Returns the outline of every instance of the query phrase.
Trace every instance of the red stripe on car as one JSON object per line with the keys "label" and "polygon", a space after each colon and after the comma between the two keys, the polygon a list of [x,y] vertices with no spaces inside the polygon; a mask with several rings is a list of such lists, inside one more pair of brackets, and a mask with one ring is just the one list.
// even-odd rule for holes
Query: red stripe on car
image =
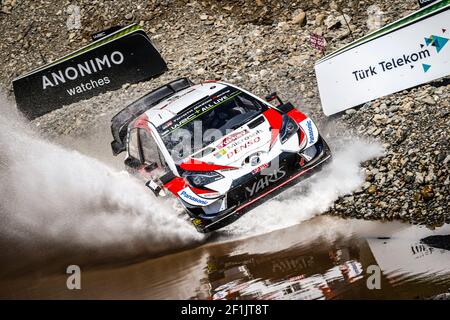
{"label": "red stripe on car", "polygon": [[305,138],[305,135],[302,129],[303,128],[299,128],[298,132],[299,144],[300,147],[302,143]]}
{"label": "red stripe on car", "polygon": [[307,116],[301,112],[295,109],[293,109],[287,113],[292,119],[296,121],[296,123],[299,123],[307,118]]}
{"label": "red stripe on car", "polygon": [[190,159],[180,164],[180,166],[183,170],[192,171],[200,171],[198,172],[210,171],[226,169],[237,169],[236,167],[220,165],[212,164],[204,162],[199,160],[194,159]]}
{"label": "red stripe on car", "polygon": [[270,109],[266,110],[263,114],[269,123],[271,128],[271,135],[272,133],[270,147],[272,147],[276,140],[280,131],[282,123],[282,115],[277,111],[275,109],[269,108]]}
{"label": "red stripe on car", "polygon": [[175,178],[171,180],[167,183],[164,186],[176,196],[178,196],[178,192],[186,188],[187,184],[187,183],[183,178],[179,177],[175,177]]}
{"label": "red stripe on car", "polygon": [[[296,109],[294,109],[286,113],[297,123],[299,123],[306,119],[307,117],[306,115]],[[302,129],[300,127],[298,133],[299,141],[299,145],[301,145],[303,140],[305,137],[305,135]]]}

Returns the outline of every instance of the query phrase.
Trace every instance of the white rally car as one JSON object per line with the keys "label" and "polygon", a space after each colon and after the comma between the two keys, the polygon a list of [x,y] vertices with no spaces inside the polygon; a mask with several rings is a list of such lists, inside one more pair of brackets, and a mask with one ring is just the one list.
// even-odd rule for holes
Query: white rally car
{"label": "white rally car", "polygon": [[[234,221],[247,211],[296,183],[316,170],[331,157],[329,148],[320,135],[314,122],[290,103],[283,103],[275,92],[264,100],[236,86],[219,81],[209,81],[195,85],[186,77],[167,84],[147,94],[124,109],[113,117],[111,127],[114,140],[111,144],[114,156],[126,150],[125,164],[130,172],[136,173],[147,181],[146,185],[158,196],[172,195],[178,198],[198,231],[205,232],[216,230]],[[268,103],[275,100],[279,101],[277,106]]]}

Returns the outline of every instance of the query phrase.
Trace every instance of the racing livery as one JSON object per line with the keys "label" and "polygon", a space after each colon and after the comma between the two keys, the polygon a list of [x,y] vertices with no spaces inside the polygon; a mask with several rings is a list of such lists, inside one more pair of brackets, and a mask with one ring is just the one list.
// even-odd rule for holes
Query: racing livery
{"label": "racing livery", "polygon": [[[182,78],[152,91],[127,107],[113,117],[111,127],[114,139],[112,146],[114,155],[126,151],[125,163],[129,171],[138,175],[147,181],[146,185],[158,196],[173,195],[179,199],[191,221],[200,232],[209,232],[220,228],[236,220],[246,212],[308,176],[331,158],[330,150],[312,120],[289,103],[285,103],[274,93],[264,100],[236,86],[220,81],[209,81],[195,85],[188,78]],[[270,104],[275,100],[279,101],[277,106]]]}

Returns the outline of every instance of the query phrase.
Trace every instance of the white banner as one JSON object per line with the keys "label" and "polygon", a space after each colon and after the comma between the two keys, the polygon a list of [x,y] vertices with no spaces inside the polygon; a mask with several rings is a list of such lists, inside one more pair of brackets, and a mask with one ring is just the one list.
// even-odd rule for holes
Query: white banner
{"label": "white banner", "polygon": [[337,52],[317,62],[315,69],[323,110],[326,115],[330,115],[377,98],[421,84],[446,76],[450,74],[450,11],[448,7],[442,11],[442,7],[439,13],[429,13],[425,14],[415,22],[402,28],[402,20],[391,25],[399,24],[395,31],[379,36],[360,45],[356,44],[341,53]]}

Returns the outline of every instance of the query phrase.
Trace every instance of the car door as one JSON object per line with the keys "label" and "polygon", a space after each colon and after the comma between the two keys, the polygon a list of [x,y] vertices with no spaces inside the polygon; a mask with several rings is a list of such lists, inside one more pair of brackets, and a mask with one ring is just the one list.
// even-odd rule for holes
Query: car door
{"label": "car door", "polygon": [[153,179],[158,178],[164,174],[167,170],[168,165],[164,159],[158,146],[152,135],[148,129],[138,128],[138,134],[140,149],[141,160],[146,167],[147,172],[151,173]]}

